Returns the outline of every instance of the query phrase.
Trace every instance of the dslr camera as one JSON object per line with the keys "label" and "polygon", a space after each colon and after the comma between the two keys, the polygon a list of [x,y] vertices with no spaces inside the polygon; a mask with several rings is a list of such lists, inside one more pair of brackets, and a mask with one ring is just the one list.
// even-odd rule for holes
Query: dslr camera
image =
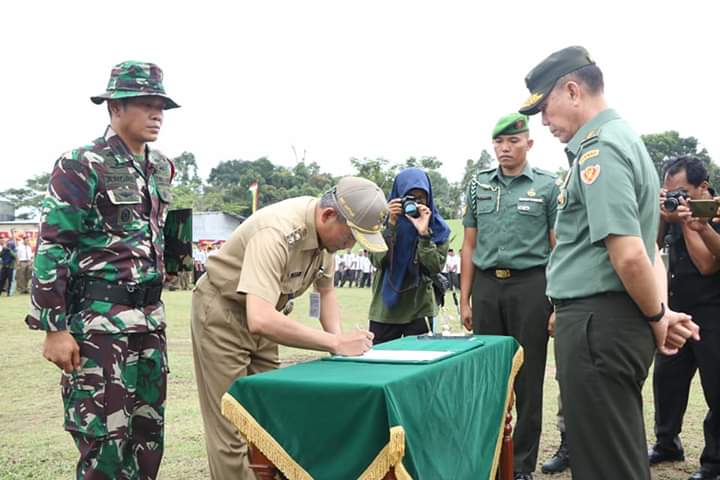
{"label": "dslr camera", "polygon": [[417,198],[413,195],[406,195],[401,198],[402,211],[407,215],[414,218],[419,218],[420,214],[417,203]]}
{"label": "dslr camera", "polygon": [[663,203],[663,207],[666,211],[670,212],[675,211],[680,204],[680,199],[688,199],[689,197],[687,190],[683,189],[679,189],[677,190],[671,191],[666,194],[666,197]]}

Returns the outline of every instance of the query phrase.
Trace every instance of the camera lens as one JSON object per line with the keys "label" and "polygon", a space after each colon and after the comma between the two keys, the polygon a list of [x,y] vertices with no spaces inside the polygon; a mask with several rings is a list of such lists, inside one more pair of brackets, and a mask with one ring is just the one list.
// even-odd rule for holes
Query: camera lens
{"label": "camera lens", "polygon": [[675,198],[668,198],[663,202],[663,206],[666,211],[670,211],[671,212],[676,210],[679,205],[679,201]]}

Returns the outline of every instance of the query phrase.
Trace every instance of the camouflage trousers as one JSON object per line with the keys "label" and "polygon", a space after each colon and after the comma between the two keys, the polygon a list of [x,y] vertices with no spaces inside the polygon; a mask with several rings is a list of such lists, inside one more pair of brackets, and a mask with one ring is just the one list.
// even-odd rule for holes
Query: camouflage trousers
{"label": "camouflage trousers", "polygon": [[65,428],[72,436],[80,453],[76,474],[77,480],[102,479],[153,479],[157,476],[163,452],[164,412],[168,374],[165,331],[123,334],[87,334],[74,336],[80,347],[81,367],[71,374],[63,374],[61,381],[65,420]]}

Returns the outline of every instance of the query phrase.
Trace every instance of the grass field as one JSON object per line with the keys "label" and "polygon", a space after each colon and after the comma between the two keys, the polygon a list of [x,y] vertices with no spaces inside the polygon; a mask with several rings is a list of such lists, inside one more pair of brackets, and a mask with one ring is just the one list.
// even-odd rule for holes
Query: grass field
{"label": "grass field", "polygon": [[[0,337],[3,346],[0,351],[0,479],[72,479],[76,453],[71,437],[62,429],[62,412],[58,382],[60,376],[56,368],[40,356],[44,334],[27,330],[23,322],[29,297],[0,297]],[[160,475],[161,479],[203,479],[208,478],[202,430],[193,372],[189,320],[191,292],[164,292],[168,315],[168,344],[170,372],[167,407],[166,448]],[[693,383],[690,403],[685,419],[683,437],[687,461],[653,469],[653,478],[667,480],[685,479],[696,469],[703,444],[702,423],[706,408],[697,378]],[[544,419],[538,468],[541,463],[554,452],[560,437],[555,428],[555,416],[557,389],[553,356],[551,347],[546,371]],[[345,330],[366,323],[370,289],[339,289],[338,296],[341,302]],[[281,358],[288,362],[301,361],[317,357],[317,353],[282,347]],[[645,406],[646,422],[651,437],[653,408],[651,382],[645,386]],[[315,324],[305,317],[308,308],[305,296],[297,300],[293,317],[302,323]],[[537,474],[536,478],[570,479],[570,474],[551,476]],[[453,330],[460,330],[456,314],[452,324]]]}

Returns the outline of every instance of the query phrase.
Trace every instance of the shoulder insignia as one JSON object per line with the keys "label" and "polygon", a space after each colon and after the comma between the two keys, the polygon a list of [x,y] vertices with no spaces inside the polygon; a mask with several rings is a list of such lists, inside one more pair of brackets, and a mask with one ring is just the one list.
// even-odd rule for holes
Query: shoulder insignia
{"label": "shoulder insignia", "polygon": [[287,242],[290,247],[296,243],[297,243],[303,239],[307,231],[306,227],[297,227],[285,236]]}
{"label": "shoulder insignia", "polygon": [[96,153],[91,151],[86,151],[83,156],[91,165],[93,162],[98,163],[104,163],[104,158]]}
{"label": "shoulder insignia", "polygon": [[590,130],[580,143],[582,149],[583,148],[593,144],[598,141],[600,132],[600,128]]}
{"label": "shoulder insignia", "polygon": [[557,175],[549,171],[540,168],[534,167],[532,167],[533,172],[539,174],[552,177],[552,178],[556,178],[558,176]]}
{"label": "shoulder insignia", "polygon": [[597,129],[591,129],[585,137],[584,136],[583,142],[589,140],[598,136],[600,132],[600,129],[596,128]]}
{"label": "shoulder insignia", "polygon": [[583,183],[589,185],[595,182],[595,180],[599,177],[601,165],[597,164],[595,165],[591,165],[587,167],[581,172],[581,176]]}
{"label": "shoulder insignia", "polygon": [[578,161],[578,164],[581,165],[587,161],[587,160],[598,156],[599,154],[599,150],[600,149],[597,148],[584,152],[581,156]]}
{"label": "shoulder insignia", "polygon": [[488,168],[478,171],[478,174],[481,174],[493,172],[497,169],[495,167],[491,167],[489,168]]}

